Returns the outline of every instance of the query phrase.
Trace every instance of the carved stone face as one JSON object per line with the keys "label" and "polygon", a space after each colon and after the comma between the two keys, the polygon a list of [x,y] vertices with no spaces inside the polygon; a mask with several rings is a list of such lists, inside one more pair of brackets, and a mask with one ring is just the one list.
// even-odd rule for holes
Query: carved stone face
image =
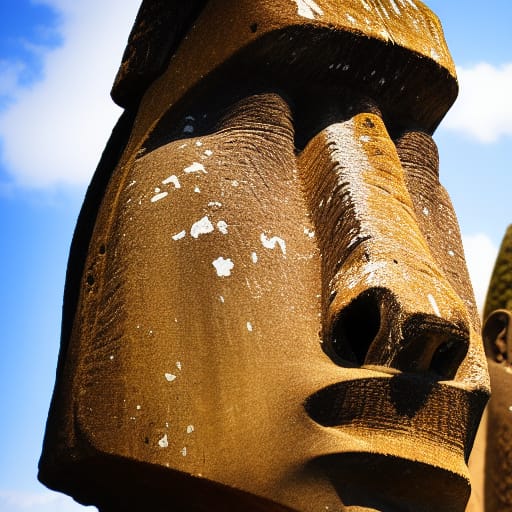
{"label": "carved stone face", "polygon": [[155,511],[173,505],[175,510],[395,510],[401,503],[413,510],[463,510],[469,492],[466,463],[488,388],[477,315],[465,266],[456,219],[447,194],[439,182],[437,150],[430,135],[456,96],[456,80],[437,19],[418,1],[310,1],[208,1],[164,72],[143,95],[136,114],[125,148],[119,148],[123,125],[114,135],[114,148],[106,151],[103,168],[117,164],[111,176],[97,178],[80,222],[70,264],[60,369],[40,468],[45,483],[110,511],[149,503]]}

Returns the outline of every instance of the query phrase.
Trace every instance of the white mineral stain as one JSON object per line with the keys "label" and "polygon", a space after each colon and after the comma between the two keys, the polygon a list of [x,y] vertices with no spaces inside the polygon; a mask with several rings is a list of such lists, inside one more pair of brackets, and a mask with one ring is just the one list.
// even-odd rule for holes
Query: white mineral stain
{"label": "white mineral stain", "polygon": [[264,247],[270,249],[275,249],[276,245],[280,245],[279,246],[284,256],[285,254],[286,256],[286,244],[284,240],[282,238],[275,236],[269,239],[264,232],[260,235],[260,239]]}
{"label": "white mineral stain", "polygon": [[252,322],[247,322],[246,325],[248,331],[251,332],[253,331],[253,327],[251,323]]}
{"label": "white mineral stain", "polygon": [[112,355],[110,355],[109,359],[112,360],[114,360],[114,356]]}
{"label": "white mineral stain", "polygon": [[151,198],[151,202],[153,203],[160,200],[164,198],[168,195],[168,192],[161,192],[155,195]]}
{"label": "white mineral stain", "polygon": [[361,2],[363,6],[367,11],[371,11],[371,8],[365,0],[361,0]]}
{"label": "white mineral stain", "polygon": [[438,60],[440,59],[440,56],[438,52],[433,48],[431,48],[430,54],[433,59],[437,61]]}
{"label": "white mineral stain", "polygon": [[204,144],[199,140],[198,139],[195,143],[195,145],[198,147],[200,147]]}
{"label": "white mineral stain", "polygon": [[424,207],[422,211],[425,216],[428,216],[429,214],[430,213],[428,208],[426,207]]}
{"label": "white mineral stain", "polygon": [[321,16],[324,14],[323,11],[314,0],[294,0],[297,5],[298,15],[310,19],[315,19],[315,14]]}
{"label": "white mineral stain", "polygon": [[225,300],[223,296],[219,296],[219,299],[221,303],[225,303]]}
{"label": "white mineral stain", "polygon": [[189,173],[202,172],[206,174],[207,172],[202,164],[198,162],[194,162],[189,166],[183,169],[185,173]]}
{"label": "white mineral stain", "polygon": [[172,183],[175,187],[177,189],[181,188],[181,185],[177,176],[175,175],[171,175],[162,181],[162,184],[166,185]]}
{"label": "white mineral stain", "polygon": [[369,142],[371,139],[371,137],[366,135],[364,135],[359,138],[362,142]]}
{"label": "white mineral stain", "polygon": [[401,14],[401,12],[394,0],[389,0],[396,14],[400,16]]}
{"label": "white mineral stain", "polygon": [[167,448],[169,444],[167,435],[165,435],[158,441],[158,445],[162,448]]}
{"label": "white mineral stain", "polygon": [[181,451],[182,456],[184,456],[184,458],[187,454],[187,448],[185,447],[183,447]]}
{"label": "white mineral stain", "polygon": [[204,155],[208,157],[209,157],[213,155],[213,151],[208,149],[204,151]]}
{"label": "white mineral stain", "polygon": [[137,410],[141,410],[141,405],[137,405],[136,408]]}
{"label": "white mineral stain", "polygon": [[219,231],[223,234],[228,234],[228,224],[224,221],[222,220],[217,222],[217,227]]}
{"label": "white mineral stain", "polygon": [[256,252],[252,252],[251,254],[251,258],[253,263],[257,263],[258,261],[258,256]]}
{"label": "white mineral stain", "polygon": [[233,187],[237,187],[239,186],[239,182],[236,180],[232,180],[231,184],[232,184]]}
{"label": "white mineral stain", "polygon": [[165,377],[168,382],[171,382],[175,380],[176,379],[176,375],[169,373],[165,373]]}
{"label": "white mineral stain", "polygon": [[193,425],[188,425],[186,429],[187,434],[189,434],[193,433],[195,429]]}
{"label": "white mineral stain", "polygon": [[186,236],[186,232],[187,231],[183,230],[182,231],[172,236],[172,239],[176,241],[181,239],[185,237]]}
{"label": "white mineral stain", "polygon": [[349,22],[353,24],[356,23],[356,19],[352,16],[348,14],[347,13],[346,17]]}
{"label": "white mineral stain", "polygon": [[201,234],[206,234],[210,233],[214,231],[214,227],[208,217],[206,216],[201,219],[193,224],[190,233],[192,237],[197,239]]}
{"label": "white mineral stain", "polygon": [[176,362],[176,366],[181,372],[182,368],[182,363],[179,361]]}
{"label": "white mineral stain", "polygon": [[212,263],[216,270],[218,277],[227,277],[231,275],[231,271],[234,267],[234,264],[231,259],[227,258],[220,257],[215,260]]}
{"label": "white mineral stain", "polygon": [[212,201],[208,203],[208,206],[211,207],[222,207],[222,203],[217,201]]}
{"label": "white mineral stain", "polygon": [[441,314],[439,308],[435,299],[432,294],[428,294],[428,299],[436,316],[441,317]]}
{"label": "white mineral stain", "polygon": [[453,250],[449,250],[448,253],[448,255],[452,257],[456,255],[455,254]]}
{"label": "white mineral stain", "polygon": [[195,194],[196,193],[200,193],[201,192],[200,188],[196,186],[194,189]]}

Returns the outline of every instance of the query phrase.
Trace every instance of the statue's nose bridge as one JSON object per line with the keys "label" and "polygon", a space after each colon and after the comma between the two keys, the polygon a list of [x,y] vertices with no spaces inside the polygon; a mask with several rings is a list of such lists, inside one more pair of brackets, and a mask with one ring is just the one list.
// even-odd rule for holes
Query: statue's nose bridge
{"label": "statue's nose bridge", "polygon": [[378,115],[362,113],[347,121],[331,125],[312,139],[301,154],[299,165],[317,234],[322,258],[324,346],[332,358],[351,365],[386,367],[399,371],[432,372],[446,379],[453,379],[469,347],[469,328],[467,310],[434,260],[418,224],[399,158],[382,120]]}

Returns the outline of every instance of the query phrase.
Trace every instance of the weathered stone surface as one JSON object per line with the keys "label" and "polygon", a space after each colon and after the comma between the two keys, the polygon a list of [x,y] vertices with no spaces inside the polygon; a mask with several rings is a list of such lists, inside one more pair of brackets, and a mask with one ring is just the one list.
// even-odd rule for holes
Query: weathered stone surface
{"label": "weathered stone surface", "polygon": [[455,99],[458,84],[437,18],[418,1],[244,0],[212,0],[205,2],[143,2],[112,94],[126,109],[106,149],[88,193],[77,226],[69,261],[58,372],[40,467],[41,481],[101,510],[233,510],[463,511],[469,495],[467,460],[489,388],[479,322],[465,265],[455,213],[439,181],[437,152],[431,134]]}

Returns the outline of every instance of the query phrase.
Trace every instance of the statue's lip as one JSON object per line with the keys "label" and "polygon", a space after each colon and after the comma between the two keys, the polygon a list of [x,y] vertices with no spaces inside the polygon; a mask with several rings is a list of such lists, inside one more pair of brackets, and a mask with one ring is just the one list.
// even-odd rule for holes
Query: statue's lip
{"label": "statue's lip", "polygon": [[331,384],[310,395],[303,405],[309,417],[318,424],[329,429],[334,437],[328,451],[332,453],[354,451],[377,453],[399,457],[441,467],[446,463],[450,466],[445,468],[465,476],[467,472],[466,464],[481,414],[488,398],[486,391],[477,389],[469,390],[450,381],[442,381],[429,374],[402,373],[377,367],[359,370],[361,377]]}

